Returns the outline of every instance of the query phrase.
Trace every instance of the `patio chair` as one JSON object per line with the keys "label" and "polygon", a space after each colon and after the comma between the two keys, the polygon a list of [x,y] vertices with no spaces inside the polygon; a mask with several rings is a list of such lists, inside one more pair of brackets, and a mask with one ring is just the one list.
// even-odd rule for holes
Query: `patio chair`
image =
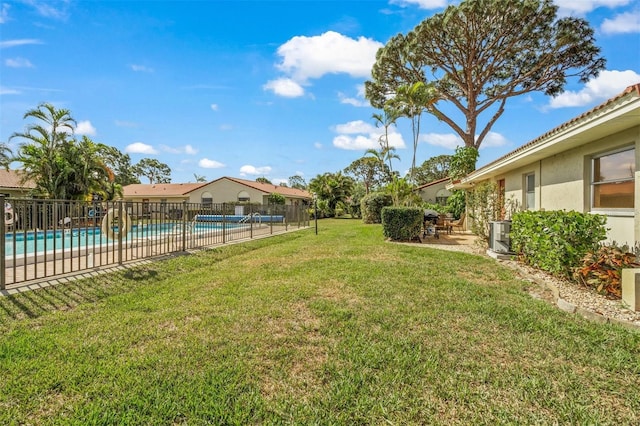
{"label": "patio chair", "polygon": [[465,222],[466,216],[463,212],[458,220],[454,220],[449,222],[450,225],[452,229],[456,229],[460,231],[461,232],[465,230]]}

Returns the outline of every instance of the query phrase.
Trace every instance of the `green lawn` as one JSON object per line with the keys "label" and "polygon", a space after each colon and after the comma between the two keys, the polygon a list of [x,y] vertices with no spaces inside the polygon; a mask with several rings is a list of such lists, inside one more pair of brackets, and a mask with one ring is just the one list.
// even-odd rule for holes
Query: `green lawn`
{"label": "green lawn", "polygon": [[512,271],[485,257],[384,242],[381,227],[354,220],[321,220],[319,236],[312,229],[180,257],[45,290],[0,299],[0,424],[412,424],[640,424],[640,332],[586,321],[529,296]]}

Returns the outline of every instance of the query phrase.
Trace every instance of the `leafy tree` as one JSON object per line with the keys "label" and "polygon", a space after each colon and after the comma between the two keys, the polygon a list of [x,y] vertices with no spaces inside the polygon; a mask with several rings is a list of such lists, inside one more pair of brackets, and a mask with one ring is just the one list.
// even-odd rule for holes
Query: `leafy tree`
{"label": "leafy tree", "polygon": [[351,177],[343,175],[341,172],[333,173],[328,172],[311,179],[309,186],[309,190],[318,196],[318,201],[326,201],[327,205],[327,215],[332,216],[335,212],[336,207],[339,202],[346,202],[350,195],[355,183]]}
{"label": "leafy tree", "polygon": [[386,165],[377,158],[366,156],[353,161],[348,167],[344,169],[345,174],[353,175],[356,179],[363,183],[365,190],[366,195],[374,188],[379,185],[384,178],[385,177]]}
{"label": "leafy tree", "polygon": [[115,181],[113,173],[104,163],[99,155],[100,146],[84,135],[78,143],[68,143],[64,145],[64,157],[66,164],[63,170],[66,180],[64,199],[85,199],[89,194],[96,193],[100,193],[104,199],[113,199],[119,190],[109,184]]}
{"label": "leafy tree", "polygon": [[450,163],[452,155],[440,155],[439,156],[428,158],[430,159],[424,161],[421,166],[417,167],[414,173],[414,178],[417,185],[421,185],[445,178],[449,176]]}
{"label": "leafy tree", "polygon": [[307,188],[307,184],[304,179],[304,178],[298,175],[295,175],[288,178],[289,187],[304,190],[308,189]]}
{"label": "leafy tree", "polygon": [[384,188],[385,192],[391,196],[394,206],[413,206],[421,204],[422,200],[418,194],[413,190],[413,186],[409,180],[404,178],[396,178]]}
{"label": "leafy tree", "polygon": [[366,96],[374,107],[381,108],[392,98],[417,82],[433,82],[438,98],[452,104],[464,117],[464,124],[457,122],[436,105],[431,106],[432,112],[451,127],[464,141],[465,146],[479,148],[495,122],[504,112],[506,102],[509,98],[532,92],[542,92],[552,97],[563,92],[568,77],[578,77],[582,83],[598,75],[605,65],[605,61],[600,55],[600,49],[595,45],[594,32],[585,19],[572,17],[557,18],[557,8],[551,0],[465,0],[423,21],[407,35],[397,34],[378,52],[372,71],[372,80],[365,83]]}
{"label": "leafy tree", "polygon": [[449,165],[449,174],[452,180],[460,179],[473,171],[478,157],[478,148],[466,146],[464,147],[457,147],[453,156],[451,157]]}
{"label": "leafy tree", "polygon": [[35,109],[27,111],[24,115],[24,119],[36,119],[36,123],[27,124],[25,133],[12,133],[10,140],[17,137],[27,140],[19,146],[17,154],[12,160],[22,163],[23,175],[24,180],[32,180],[36,186],[34,192],[38,195],[48,198],[66,198],[66,178],[70,172],[68,163],[64,154],[68,152],[68,145],[74,143],[70,138],[75,129],[76,121],[72,118],[69,110],[55,108],[52,104],[42,103]]}
{"label": "leafy tree", "polygon": [[256,183],[257,182],[265,184],[272,184],[272,182],[265,177],[259,177],[256,179]]}
{"label": "leafy tree", "polygon": [[131,184],[140,183],[136,166],[132,165],[130,156],[121,152],[117,148],[109,146],[100,143],[98,149],[98,154],[102,159],[103,163],[107,166],[114,175],[113,182],[121,187]]}
{"label": "leafy tree", "polygon": [[157,160],[158,159],[143,158],[135,166],[138,176],[142,176],[148,178],[150,184],[159,183],[170,183],[171,179],[170,174],[171,174],[171,170],[169,166]]}
{"label": "leafy tree", "polygon": [[276,192],[272,192],[268,197],[268,200],[269,204],[279,205],[283,205],[286,203],[286,199],[283,195]]}

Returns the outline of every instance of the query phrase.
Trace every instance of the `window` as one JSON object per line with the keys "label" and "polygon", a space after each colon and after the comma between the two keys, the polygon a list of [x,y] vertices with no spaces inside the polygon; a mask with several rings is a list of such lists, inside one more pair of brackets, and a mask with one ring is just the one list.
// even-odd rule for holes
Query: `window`
{"label": "window", "polygon": [[635,166],[635,149],[633,148],[606,154],[592,159],[592,208],[609,209],[634,209]]}
{"label": "window", "polygon": [[436,204],[442,205],[443,206],[447,204],[447,200],[451,193],[447,190],[443,188],[443,189],[438,190],[436,193]]}
{"label": "window", "polygon": [[211,208],[213,203],[213,198],[211,193],[209,192],[204,192],[201,197],[201,203],[203,208]]}
{"label": "window", "polygon": [[532,173],[525,175],[524,181],[525,179],[524,192],[525,192],[524,197],[524,201],[523,205],[525,210],[535,210],[535,174]]}
{"label": "window", "polygon": [[249,202],[250,200],[250,195],[245,191],[240,191],[238,194],[238,201],[241,202]]}

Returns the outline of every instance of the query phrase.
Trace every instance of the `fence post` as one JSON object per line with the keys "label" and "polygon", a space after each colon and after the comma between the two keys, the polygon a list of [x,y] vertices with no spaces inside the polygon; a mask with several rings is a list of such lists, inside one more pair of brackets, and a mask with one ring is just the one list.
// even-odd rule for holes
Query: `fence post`
{"label": "fence post", "polygon": [[226,203],[223,203],[222,206],[222,231],[223,239],[222,243],[225,244],[226,244]]}
{"label": "fence post", "polygon": [[122,242],[123,236],[123,207],[121,199],[118,203],[118,264],[122,266],[123,260],[123,252],[122,254],[123,246]]}
{"label": "fence post", "polygon": [[182,204],[182,251],[185,252],[186,250],[186,232],[187,222],[186,218],[187,216],[186,212],[187,202],[185,199]]}
{"label": "fence post", "polygon": [[[0,231],[1,229],[0,238],[0,290],[5,290],[6,286],[6,281],[5,244],[6,230],[5,219],[5,215],[4,210],[2,217],[0,220]],[[4,195],[0,195],[0,203],[5,209],[5,199]],[[14,227],[14,236],[15,234],[15,225]]]}
{"label": "fence post", "polygon": [[250,201],[249,203],[249,214],[250,232],[250,239],[253,239],[253,224],[254,220],[253,211],[253,205]]}

